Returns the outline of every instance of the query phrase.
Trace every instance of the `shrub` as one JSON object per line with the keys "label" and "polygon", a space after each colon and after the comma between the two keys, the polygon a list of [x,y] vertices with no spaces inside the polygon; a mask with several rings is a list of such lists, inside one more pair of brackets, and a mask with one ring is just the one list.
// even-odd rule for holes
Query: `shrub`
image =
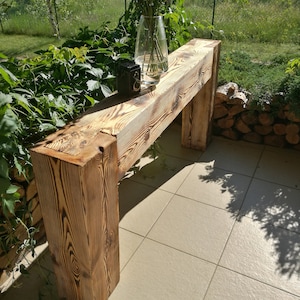
{"label": "shrub", "polygon": [[290,109],[295,112],[296,116],[300,118],[300,58],[297,58],[292,60],[288,62],[286,71],[286,75],[284,79],[282,81],[279,87],[279,92],[282,92],[284,97],[285,102],[290,105]]}
{"label": "shrub", "polygon": [[[12,248],[29,247],[33,249],[35,244],[34,239],[35,228],[31,227],[30,209],[29,205],[18,192],[18,187],[12,183],[11,169],[29,181],[32,177],[32,169],[29,152],[29,148],[52,132],[62,127],[68,122],[115,90],[115,77],[119,60],[132,59],[136,34],[137,18],[141,15],[136,1],[132,1],[128,11],[120,18],[118,26],[111,30],[105,22],[98,30],[92,30],[87,27],[80,29],[75,37],[67,41],[60,47],[51,46],[46,50],[37,52],[35,56],[23,59],[9,58],[4,55],[0,54],[0,104],[0,192],[1,199],[0,208],[0,250],[7,252]],[[186,26],[190,26],[183,11],[183,0],[178,0],[179,6],[175,5],[176,0],[165,13],[167,22],[167,28],[170,37],[169,44],[172,50],[184,43],[190,38]],[[16,226],[21,225],[25,227],[28,237],[25,241],[21,241],[14,234]],[[129,12],[132,16],[128,17]]]}
{"label": "shrub", "polygon": [[[69,121],[73,119],[86,109],[110,94],[114,86],[114,66],[119,59],[128,58],[128,54],[122,53],[122,47],[126,48],[126,35],[122,40],[122,30],[112,34],[104,24],[102,29],[92,34],[86,29],[81,30],[78,37],[85,40],[69,42],[59,48],[51,45],[48,50],[41,51],[31,58],[20,59],[12,58],[1,55],[0,72],[0,120],[0,194],[1,198],[0,207],[0,250],[7,252],[12,248],[24,247],[24,243],[14,234],[16,226],[23,225],[27,232],[26,246],[34,247],[34,235],[35,229],[31,228],[30,210],[29,203],[18,194],[19,187],[12,183],[11,171],[14,170],[28,181],[32,178],[32,169],[29,152],[29,148],[52,132],[62,127]],[[67,44],[73,44],[74,47],[68,47]]]}

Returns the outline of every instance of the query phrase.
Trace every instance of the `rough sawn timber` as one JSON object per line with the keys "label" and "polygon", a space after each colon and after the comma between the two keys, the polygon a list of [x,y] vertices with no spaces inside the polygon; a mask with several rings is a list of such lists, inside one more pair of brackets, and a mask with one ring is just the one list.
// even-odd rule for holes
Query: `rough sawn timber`
{"label": "rough sawn timber", "polygon": [[183,110],[182,127],[182,145],[204,151],[210,137],[220,46],[220,41],[194,39],[174,52],[169,57],[169,69],[155,89],[144,90],[137,96],[129,99],[117,94],[110,97],[95,106],[63,129],[51,135],[31,150],[34,171],[44,223],[57,279],[59,296],[68,299],[107,299],[119,281],[119,251],[118,228],[119,222],[118,199],[118,182],[129,168],[133,165],[176,117]]}

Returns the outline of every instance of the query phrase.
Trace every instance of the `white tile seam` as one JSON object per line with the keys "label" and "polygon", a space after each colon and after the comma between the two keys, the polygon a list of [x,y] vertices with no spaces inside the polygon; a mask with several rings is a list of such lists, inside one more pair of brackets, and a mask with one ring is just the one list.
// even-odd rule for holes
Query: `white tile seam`
{"label": "white tile seam", "polygon": [[[132,254],[126,263],[123,267],[121,271],[122,272],[131,260],[135,254],[144,242],[149,233],[152,229],[153,227],[161,216],[162,214],[168,206],[170,202],[171,202],[174,197],[174,194],[169,192],[167,193],[172,194],[169,201],[166,204],[164,208],[156,219],[153,223],[150,228],[145,235],[142,235],[135,232],[131,230],[126,229],[120,226],[123,230],[127,230],[126,231],[137,235],[143,238],[141,242],[134,252]],[[155,189],[158,190],[160,189]]]}
{"label": "white tile seam", "polygon": [[[196,163],[194,162],[192,167],[190,168],[189,173],[188,171],[185,177],[184,177],[182,181],[179,185],[175,192],[173,193],[173,197],[171,198],[173,198],[175,194],[176,196],[179,189],[180,189],[183,184],[187,179],[187,178],[195,167]],[[157,188],[164,191],[168,191],[166,190],[165,190],[161,187]]]}
{"label": "white tile seam", "polygon": [[[175,195],[179,197],[181,197],[185,199],[200,203],[201,204],[222,210],[227,212],[229,211],[225,208],[222,208],[208,203],[206,202],[202,202],[201,200],[197,200],[177,193],[179,189],[185,182],[188,176],[192,171],[194,167],[190,170],[190,171],[186,178],[185,178],[180,186],[176,191],[174,194]],[[218,167],[214,167],[214,170],[224,171],[229,172],[233,175],[235,175],[242,176],[246,178],[250,178],[249,185],[244,194],[240,208],[241,208],[244,202],[250,186],[252,182],[253,177],[243,174],[223,169]]]}
{"label": "white tile seam", "polygon": [[254,179],[262,181],[268,183],[279,185],[283,187],[299,191],[300,190],[300,186],[298,187],[293,186],[284,184],[282,183],[277,182],[273,181],[270,181],[265,179],[258,176],[256,176],[258,177],[254,176]]}
{"label": "white tile seam", "polygon": [[[291,293],[291,292],[278,287],[278,286],[273,285],[262,281],[250,276],[237,271],[231,269],[227,267],[221,265],[217,265],[216,271],[219,268],[221,268],[232,272],[242,276],[248,278],[257,282],[275,289],[281,291],[285,293],[293,296],[300,297],[300,294],[296,295],[298,294]],[[202,299],[205,300],[205,299],[206,298]],[[215,275],[215,272],[214,273]]]}
{"label": "white tile seam", "polygon": [[[238,220],[241,216],[241,209],[243,206],[247,197],[250,187],[251,186],[254,179],[254,175],[259,164],[259,162],[262,156],[265,149],[265,147],[264,147],[261,152],[257,162],[256,165],[255,169],[251,177],[249,175],[250,179],[247,189],[246,189],[237,214],[236,216],[229,234],[224,245],[223,250],[217,263],[217,267],[221,265],[219,264],[223,255],[228,243],[231,236],[236,223],[238,222]],[[244,176],[246,176],[245,174]]]}
{"label": "white tile seam", "polygon": [[239,216],[241,208],[243,205],[250,187],[253,180],[253,177],[251,177],[250,181],[246,190],[242,201],[239,210],[239,212],[235,218],[230,231],[227,238],[222,251],[220,255],[219,259],[216,265],[217,267],[216,267],[211,279],[208,286],[203,298],[203,300],[205,299],[210,288],[214,277],[216,273],[218,267],[220,267],[221,267],[220,262],[225,250],[231,236],[236,223],[239,221],[237,219]]}
{"label": "white tile seam", "polygon": [[152,238],[148,237],[145,237],[145,240],[148,240],[156,243],[169,248],[179,252],[181,253],[189,256],[202,261],[213,265],[216,267],[217,267],[216,263],[215,263],[211,261],[200,257],[196,255],[194,255],[190,253],[177,248],[172,246],[156,240]]}
{"label": "white tile seam", "polygon": [[[148,235],[153,228],[156,224],[157,222],[160,218],[169,205],[173,200],[175,195],[174,193],[170,193],[170,192],[168,193],[172,194],[172,198],[171,196],[168,202],[167,202],[165,206],[156,219],[153,223],[150,228],[145,235],[145,238],[149,237],[148,236]],[[157,189],[160,190],[162,189]]]}
{"label": "white tile seam", "polygon": [[[130,256],[126,263],[123,266],[120,271],[120,275],[126,267],[134,256],[135,254],[141,246],[143,243],[145,239],[145,236],[138,234],[134,232],[121,227],[120,225],[120,227],[121,229],[133,234],[137,235],[141,237],[142,237],[142,239],[137,248],[133,252]],[[121,251],[119,252],[120,254],[121,256]]]}

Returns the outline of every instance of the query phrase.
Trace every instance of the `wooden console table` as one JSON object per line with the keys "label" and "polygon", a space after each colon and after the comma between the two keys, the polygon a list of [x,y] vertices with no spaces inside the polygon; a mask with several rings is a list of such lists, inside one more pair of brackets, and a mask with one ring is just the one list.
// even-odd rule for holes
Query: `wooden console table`
{"label": "wooden console table", "polygon": [[56,276],[59,296],[66,299],[99,300],[107,299],[119,281],[119,237],[118,182],[129,168],[134,164],[182,110],[182,146],[204,151],[210,138],[212,117],[217,78],[220,42],[211,40],[194,39],[169,55],[169,69],[155,89],[141,92],[138,96],[128,99],[116,94],[98,104],[63,129],[49,136],[31,150],[33,165],[45,228]]}

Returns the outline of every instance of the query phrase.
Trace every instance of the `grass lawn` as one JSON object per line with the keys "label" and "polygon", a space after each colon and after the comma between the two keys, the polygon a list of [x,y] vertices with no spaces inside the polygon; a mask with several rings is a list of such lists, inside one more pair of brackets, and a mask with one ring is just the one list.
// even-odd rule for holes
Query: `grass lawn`
{"label": "grass lawn", "polygon": [[233,42],[225,39],[222,43],[222,50],[227,51],[225,52],[232,51],[241,51],[250,54],[253,60],[260,62],[267,62],[271,58],[275,56],[279,56],[281,55],[286,56],[290,58],[294,58],[299,55],[300,51],[300,44],[288,43],[275,44],[271,43],[237,42]]}
{"label": "grass lawn", "polygon": [[0,34],[0,52],[2,52],[9,56],[21,56],[32,55],[35,51],[47,48],[51,43],[58,46],[63,43],[64,39],[59,40],[53,37],[30,36],[28,35],[10,35]]}
{"label": "grass lawn", "polygon": [[[217,2],[214,23],[213,38],[222,40],[221,56],[229,66],[228,71],[224,67],[224,61],[220,68],[221,70],[219,78],[224,81],[236,81],[245,88],[255,86],[260,77],[257,72],[262,65],[262,75],[267,77],[268,82],[272,83],[272,78],[279,76],[284,76],[284,69],[288,60],[299,56],[300,50],[300,7],[291,5],[290,2],[285,4],[269,0],[263,1],[255,0],[247,2],[243,1],[234,2],[225,0]],[[0,34],[0,51],[7,55],[20,57],[31,55],[38,50],[47,48],[51,44],[59,46],[69,37],[75,34],[80,27],[88,26],[92,29],[107,21],[111,22],[110,27],[113,28],[124,11],[124,0],[86,0],[86,3],[69,1],[74,5],[73,17],[69,19],[61,19],[60,27],[63,38],[58,40],[50,35],[48,21],[32,17],[25,13],[21,17],[13,16],[4,23],[7,34]],[[212,1],[201,0],[185,0],[186,11],[194,22],[200,22],[205,25],[210,25],[212,20]],[[230,58],[233,52],[246,53],[251,57],[251,63],[246,68],[232,72],[230,66]],[[206,28],[193,31],[194,37],[207,38],[211,31]],[[256,71],[252,72],[253,67]]]}

